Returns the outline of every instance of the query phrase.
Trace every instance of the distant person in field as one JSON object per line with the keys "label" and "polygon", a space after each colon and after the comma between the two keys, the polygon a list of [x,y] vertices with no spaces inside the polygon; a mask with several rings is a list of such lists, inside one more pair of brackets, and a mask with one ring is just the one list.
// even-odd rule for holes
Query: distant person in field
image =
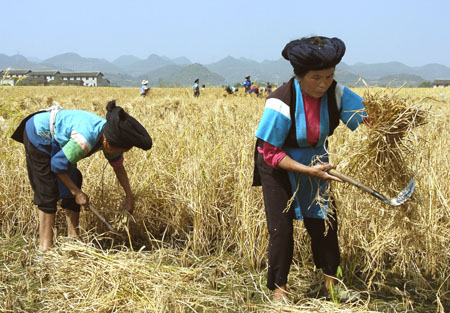
{"label": "distant person in field", "polygon": [[236,88],[233,86],[227,86],[225,89],[225,90],[228,94],[232,94],[236,92],[238,92],[238,88]]}
{"label": "distant person in field", "polygon": [[123,153],[129,150],[134,146],[146,150],[152,148],[152,140],[144,127],[120,107],[116,105],[115,101],[110,101],[107,105],[106,120],[90,112],[79,110],[65,110],[57,106],[31,114],[21,122],[11,138],[24,144],[28,174],[31,186],[34,192],[34,203],[38,206],[39,222],[40,251],[48,251],[53,245],[53,230],[57,208],[57,201],[62,198],[61,207],[65,209],[65,213],[69,237],[79,239],[79,226],[80,205],[89,205],[89,196],[82,191],[82,176],[76,165],[78,161],[98,151],[102,150],[105,157],[113,168],[116,176],[125,193],[125,198],[121,204],[131,213],[134,209],[134,196],[131,190],[126,170],[123,164]]}
{"label": "distant person in field", "polygon": [[142,87],[141,85],[140,94],[142,96],[146,96],[150,89],[147,85],[148,85],[148,81],[147,80],[143,80],[141,83]]}
{"label": "distant person in field", "polygon": [[252,94],[252,93],[258,96],[260,95],[259,88],[256,84],[256,81],[250,88],[249,92],[247,93]]}
{"label": "distant person in field", "polygon": [[272,92],[272,86],[270,82],[267,82],[265,91],[270,95]]}
{"label": "distant person in field", "polygon": [[207,85],[203,84],[201,89],[203,90],[201,91],[205,90],[206,86]]}
{"label": "distant person in field", "polygon": [[193,88],[194,93],[194,97],[198,97],[200,95],[200,91],[199,80],[198,77],[194,82],[194,84],[192,88]]}
{"label": "distant person in field", "polygon": [[[335,66],[340,62],[345,52],[345,43],[339,39],[315,36],[289,42],[282,51],[282,56],[289,61],[293,68],[295,76],[268,96],[263,114],[256,132],[254,186],[262,186],[269,237],[267,288],[273,291],[273,299],[277,301],[287,299],[287,282],[294,251],[293,220],[302,220],[311,239],[311,246],[314,263],[324,273],[324,288],[329,294],[334,287],[342,301],[356,299],[358,294],[338,288],[336,278],[340,257],[337,232],[338,226],[334,202],[327,191],[330,181],[342,181],[328,172],[334,165],[328,163],[328,139],[341,121],[351,130],[355,130],[365,119],[366,114],[361,97],[334,81]],[[322,202],[316,198],[317,194],[321,194]],[[293,203],[289,202],[295,193]]]}
{"label": "distant person in field", "polygon": [[250,93],[251,87],[253,84],[254,83],[250,80],[251,76],[247,76],[246,78],[245,76],[245,81],[243,82],[243,86],[246,93]]}

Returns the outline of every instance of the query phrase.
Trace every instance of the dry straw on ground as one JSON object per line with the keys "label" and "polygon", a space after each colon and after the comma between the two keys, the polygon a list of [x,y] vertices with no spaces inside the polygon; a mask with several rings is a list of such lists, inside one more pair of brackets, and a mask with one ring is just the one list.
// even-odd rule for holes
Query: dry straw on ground
{"label": "dry straw on ground", "polygon": [[[196,99],[188,89],[152,89],[148,97],[140,98],[136,88],[17,87],[0,89],[0,109],[5,122],[1,126],[2,145],[0,149],[0,267],[0,310],[7,312],[81,312],[94,310],[100,312],[368,312],[443,312],[450,302],[449,287],[450,192],[448,171],[449,139],[443,135],[450,126],[449,103],[409,100],[406,94],[418,99],[437,96],[437,91],[430,89],[401,89],[396,95],[372,90],[365,97],[372,125],[361,127],[353,133],[340,126],[330,142],[330,156],[338,169],[389,196],[395,196],[413,174],[417,184],[413,199],[398,208],[388,207],[380,201],[346,184],[337,184],[332,187],[338,203],[339,233],[342,255],[343,279],[347,286],[361,292],[362,300],[354,305],[336,304],[317,297],[321,273],[313,268],[308,237],[300,222],[295,228],[296,248],[289,284],[293,302],[289,307],[274,306],[269,300],[270,294],[265,287],[267,236],[261,190],[250,187],[253,161],[254,132],[262,112],[264,99],[240,95],[225,96],[224,90],[207,89]],[[136,198],[136,210],[128,229],[132,244],[111,236],[91,212],[83,211],[81,220],[83,244],[66,242],[64,220],[59,213],[57,220],[57,246],[51,253],[43,255],[36,251],[37,219],[26,172],[23,148],[6,137],[25,114],[44,107],[54,100],[67,109],[85,109],[104,116],[106,101],[114,99],[147,127],[154,140],[154,148],[148,152],[133,150],[126,154],[125,163]],[[112,171],[99,153],[79,163],[85,178],[84,190],[91,196],[93,206],[125,233],[126,223],[118,208],[122,194]],[[404,134],[401,141],[385,139],[398,130]]]}

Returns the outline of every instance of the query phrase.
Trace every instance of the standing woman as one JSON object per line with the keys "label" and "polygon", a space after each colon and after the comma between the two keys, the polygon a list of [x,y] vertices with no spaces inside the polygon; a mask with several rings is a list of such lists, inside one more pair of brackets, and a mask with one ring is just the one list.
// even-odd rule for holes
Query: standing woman
{"label": "standing woman", "polygon": [[[334,81],[335,66],[340,62],[345,52],[345,44],[340,39],[316,36],[292,41],[283,49],[282,56],[292,64],[295,75],[290,81],[277,89],[267,97],[265,108],[256,133],[257,141],[255,156],[255,173],[253,186],[262,186],[269,235],[267,288],[274,291],[273,300],[281,300],[287,297],[286,286],[294,249],[293,228],[293,219],[302,220],[311,238],[312,253],[315,265],[323,270],[325,287],[328,292],[333,284],[340,261],[337,233],[337,221],[332,202],[327,193],[328,181],[341,181],[327,172],[335,166],[328,163],[327,146],[327,137],[332,135],[340,120],[351,130],[356,129],[366,115],[361,97]],[[288,202],[295,192],[295,198],[288,210]],[[325,234],[326,217],[330,226]],[[317,201],[317,194],[327,201]]]}
{"label": "standing woman", "polygon": [[247,76],[246,78],[245,76],[245,80],[243,84],[246,93],[250,93],[250,89],[253,83],[250,79],[251,76]]}
{"label": "standing woman", "polygon": [[78,238],[78,230],[80,210],[80,205],[89,205],[89,197],[81,190],[82,180],[81,172],[77,169],[76,164],[81,159],[89,156],[98,151],[103,150],[104,155],[114,169],[115,174],[125,193],[125,198],[123,204],[130,213],[134,210],[134,197],[131,190],[126,170],[123,165],[123,153],[135,146],[145,150],[151,149],[152,140],[143,126],[120,107],[116,106],[115,101],[110,101],[107,105],[106,120],[90,112],[79,110],[64,110],[56,106],[44,111],[33,113],[23,120],[11,138],[24,144],[28,174],[34,194],[34,203],[38,206],[39,222],[40,251],[48,251],[53,246],[53,230],[58,199],[62,199],[61,206],[65,211],[69,237]]}
{"label": "standing woman", "polygon": [[197,78],[194,82],[194,84],[192,88],[193,88],[194,93],[194,97],[198,97],[200,94],[200,90],[199,79]]}

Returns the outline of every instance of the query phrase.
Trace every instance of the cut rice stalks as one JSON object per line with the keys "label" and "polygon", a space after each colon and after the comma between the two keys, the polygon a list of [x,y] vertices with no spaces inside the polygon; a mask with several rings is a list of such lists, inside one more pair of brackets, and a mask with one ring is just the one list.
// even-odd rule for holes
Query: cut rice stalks
{"label": "cut rice stalks", "polygon": [[421,99],[416,99],[398,96],[398,90],[384,89],[380,91],[366,90],[363,101],[368,115],[367,122],[366,135],[359,144],[359,148],[351,158],[348,166],[351,172],[359,173],[359,180],[380,190],[390,196],[394,196],[409,183],[414,174],[407,161],[407,156],[415,151],[416,147],[409,136],[414,128],[426,124],[429,108],[423,108],[421,104],[425,98]]}

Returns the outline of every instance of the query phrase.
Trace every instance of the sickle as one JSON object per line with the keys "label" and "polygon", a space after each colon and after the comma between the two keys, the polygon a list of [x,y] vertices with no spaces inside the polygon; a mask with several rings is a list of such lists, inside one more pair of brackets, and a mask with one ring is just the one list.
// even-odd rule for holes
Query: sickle
{"label": "sickle", "polygon": [[413,193],[415,186],[415,182],[413,178],[411,178],[407,187],[400,192],[396,198],[390,199],[387,198],[371,188],[366,186],[352,178],[345,175],[333,169],[332,169],[327,172],[339,178],[344,181],[349,183],[367,192],[386,203],[392,206],[398,206],[404,203],[410,198]]}

